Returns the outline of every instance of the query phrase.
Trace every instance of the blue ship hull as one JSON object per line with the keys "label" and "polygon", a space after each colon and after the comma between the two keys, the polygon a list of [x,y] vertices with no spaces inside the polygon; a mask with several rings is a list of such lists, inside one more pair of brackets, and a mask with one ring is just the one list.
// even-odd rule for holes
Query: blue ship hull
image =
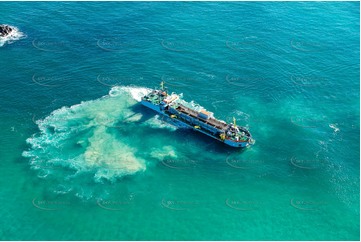
{"label": "blue ship hull", "polygon": [[[175,112],[171,109],[167,111],[165,111],[163,106],[154,104],[148,101],[142,100],[140,103],[146,107],[151,109],[167,118],[166,119],[165,121],[175,126],[180,128],[191,129],[198,132],[202,133],[227,145],[233,147],[242,148],[247,147],[251,144],[253,143],[249,142],[239,142],[227,139],[222,139],[218,137],[217,137],[216,133],[220,131],[214,127],[213,131],[210,127],[206,127],[205,126],[199,119],[195,118],[188,118],[187,122],[180,120],[176,118],[172,118],[171,116],[176,114],[179,115],[179,112]],[[208,129],[204,131],[205,128],[206,128]],[[200,128],[195,128],[195,127],[199,127]]]}

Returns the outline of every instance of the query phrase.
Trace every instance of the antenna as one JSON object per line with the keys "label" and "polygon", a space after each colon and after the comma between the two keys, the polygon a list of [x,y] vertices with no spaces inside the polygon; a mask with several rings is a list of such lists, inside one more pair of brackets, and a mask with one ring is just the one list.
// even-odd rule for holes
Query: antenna
{"label": "antenna", "polygon": [[236,125],[236,120],[234,116],[233,118],[233,123],[235,127]]}

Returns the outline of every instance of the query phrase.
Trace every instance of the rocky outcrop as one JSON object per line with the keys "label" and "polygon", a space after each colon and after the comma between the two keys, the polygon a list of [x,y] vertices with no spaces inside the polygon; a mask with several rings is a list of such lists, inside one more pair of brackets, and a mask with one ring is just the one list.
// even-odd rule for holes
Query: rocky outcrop
{"label": "rocky outcrop", "polygon": [[0,25],[0,37],[5,37],[9,35],[13,30],[10,26],[6,25]]}

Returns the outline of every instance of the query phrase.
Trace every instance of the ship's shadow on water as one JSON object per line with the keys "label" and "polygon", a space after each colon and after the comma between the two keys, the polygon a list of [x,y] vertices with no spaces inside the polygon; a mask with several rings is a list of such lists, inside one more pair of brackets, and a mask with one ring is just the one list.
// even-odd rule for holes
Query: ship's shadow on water
{"label": "ship's shadow on water", "polygon": [[190,146],[189,148],[196,147],[199,149],[203,149],[202,148],[208,152],[220,153],[224,154],[225,153],[242,153],[248,148],[236,148],[228,146],[225,144],[217,140],[215,140],[203,134],[190,129],[184,129],[180,128],[173,132],[177,135],[180,139],[187,142]]}
{"label": "ship's shadow on water", "polygon": [[[141,118],[138,121],[134,122],[140,124],[145,122],[154,117],[155,113],[154,111],[150,110],[139,103],[138,103],[134,105],[129,109],[134,112],[134,115],[138,114],[142,114]],[[130,118],[129,116],[128,118]]]}

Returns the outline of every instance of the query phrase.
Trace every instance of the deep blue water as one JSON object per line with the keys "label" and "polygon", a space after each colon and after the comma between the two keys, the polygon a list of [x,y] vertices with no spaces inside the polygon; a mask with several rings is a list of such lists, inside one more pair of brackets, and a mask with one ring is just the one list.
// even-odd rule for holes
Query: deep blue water
{"label": "deep blue water", "polygon": [[[359,208],[360,94],[359,2],[28,2],[1,2],[0,22],[15,26],[24,34],[16,41],[0,40],[1,92],[1,186],[0,239],[11,240],[360,240]],[[164,80],[170,91],[184,94],[184,99],[199,104],[220,118],[229,122],[234,116],[238,124],[248,127],[256,141],[255,145],[245,150],[236,150],[194,133],[177,129],[137,103],[142,94]]]}

